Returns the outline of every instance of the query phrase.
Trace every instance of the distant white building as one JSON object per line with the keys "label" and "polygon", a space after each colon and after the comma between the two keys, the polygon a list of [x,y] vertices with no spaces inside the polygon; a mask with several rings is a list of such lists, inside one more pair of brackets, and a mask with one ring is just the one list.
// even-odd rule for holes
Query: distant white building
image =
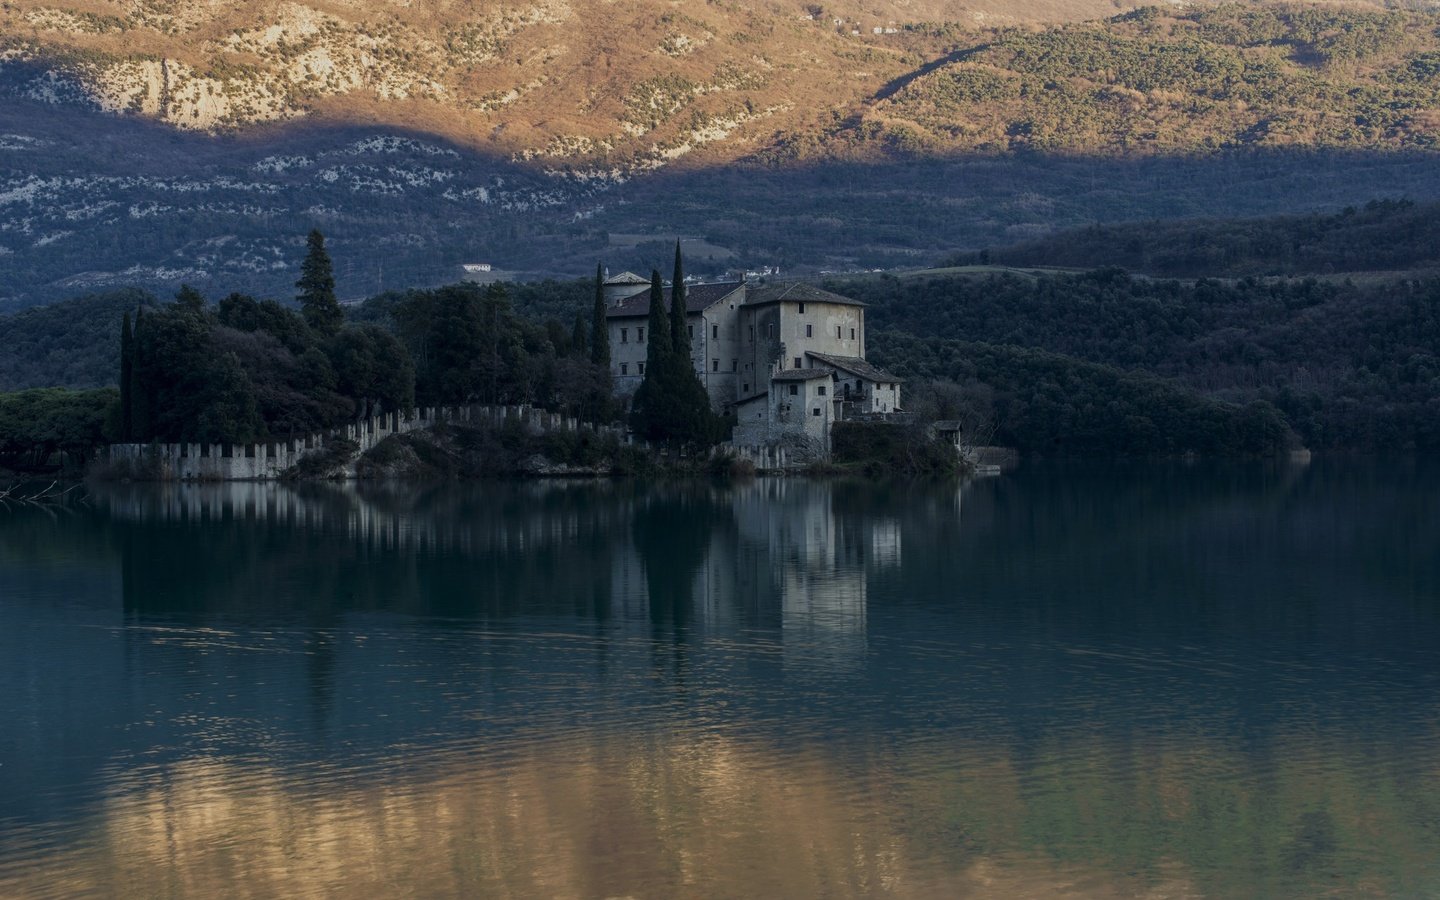
{"label": "distant white building", "polygon": [[471,263],[462,265],[463,270],[469,274],[487,273],[492,271],[492,264],[488,263]]}
{"label": "distant white building", "polygon": [[[738,421],[732,439],[735,444],[761,446],[797,439],[828,453],[832,424],[849,419],[880,420],[902,412],[899,378],[866,362],[864,303],[799,282],[758,284],[735,282],[689,285],[686,289],[686,327],[690,338],[692,362],[717,412],[734,412]],[[630,397],[642,383],[648,346],[649,281],[627,272],[604,281],[612,372],[617,396]],[[667,287],[663,296],[668,312],[673,288]]]}

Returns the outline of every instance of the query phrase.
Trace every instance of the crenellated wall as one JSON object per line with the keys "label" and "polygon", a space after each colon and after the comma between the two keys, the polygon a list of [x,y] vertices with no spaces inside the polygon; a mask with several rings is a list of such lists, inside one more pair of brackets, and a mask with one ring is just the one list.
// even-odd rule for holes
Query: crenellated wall
{"label": "crenellated wall", "polygon": [[775,474],[803,469],[809,465],[811,461],[804,458],[797,458],[782,444],[761,444],[725,443],[719,448],[722,452],[751,463],[758,474]]}
{"label": "crenellated wall", "polygon": [[467,424],[485,422],[499,427],[511,421],[535,433],[585,430],[626,440],[625,430],[617,426],[597,425],[564,415],[525,406],[472,406],[418,408],[408,413],[391,412],[305,437],[241,445],[188,443],[112,444],[103,450],[100,458],[111,463],[130,462],[157,466],[156,476],[164,480],[240,481],[279,479],[301,460],[320,453],[340,441],[353,442],[363,454],[388,437],[434,426],[441,423]]}

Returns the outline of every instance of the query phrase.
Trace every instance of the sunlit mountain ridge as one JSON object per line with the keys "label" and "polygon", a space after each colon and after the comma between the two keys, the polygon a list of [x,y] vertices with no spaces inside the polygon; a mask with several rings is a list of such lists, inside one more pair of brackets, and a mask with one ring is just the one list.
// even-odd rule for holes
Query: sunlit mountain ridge
{"label": "sunlit mountain ridge", "polygon": [[211,290],[288,294],[300,235],[316,226],[333,236],[345,296],[456,279],[461,263],[482,261],[518,275],[580,275],[599,259],[642,270],[675,237],[692,239],[698,272],[767,266],[803,271],[926,265],[958,249],[1003,245],[1078,224],[1163,217],[1255,215],[1339,207],[1381,197],[1434,198],[1440,183],[1429,161],[1440,130],[1440,16],[1426,9],[1252,4],[1132,10],[1085,2],[961,7],[952,3],[705,5],[549,1],[511,6],[482,3],[6,3],[0,16],[0,310],[133,284],[166,292],[184,280]]}

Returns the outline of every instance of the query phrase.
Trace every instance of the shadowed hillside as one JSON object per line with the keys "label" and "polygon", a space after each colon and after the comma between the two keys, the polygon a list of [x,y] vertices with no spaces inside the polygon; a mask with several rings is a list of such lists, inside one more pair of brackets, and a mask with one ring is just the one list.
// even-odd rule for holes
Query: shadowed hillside
{"label": "shadowed hillside", "polygon": [[948,261],[954,265],[972,265],[983,261],[1015,266],[1048,266],[1071,267],[1114,266],[1164,277],[1225,277],[1425,270],[1440,266],[1440,204],[1403,201],[1374,201],[1359,208],[1349,207],[1338,213],[1252,219],[1152,221],[1072,229],[1005,248],[957,254]]}
{"label": "shadowed hillside", "polygon": [[[425,3],[391,14],[369,6],[94,2],[53,7],[10,2],[0,17],[0,311],[126,285],[168,292],[185,280],[209,292],[288,296],[302,233],[315,226],[331,237],[342,298],[456,280],[462,263],[489,262],[508,277],[586,274],[596,261],[644,270],[677,238],[689,242],[696,273],[776,265],[788,273],[921,266],[962,248],[1006,246],[1076,226],[1140,220],[1333,211],[1377,198],[1440,199],[1434,149],[1440,123],[1440,14],[1349,7],[1242,5],[1130,12],[1102,21],[1026,27],[974,16],[948,3],[707,7],[683,12],[645,0],[606,5],[604,14],[577,0],[503,9],[480,3]],[[1014,7],[1017,18],[1072,18],[1101,12],[1082,3]]]}

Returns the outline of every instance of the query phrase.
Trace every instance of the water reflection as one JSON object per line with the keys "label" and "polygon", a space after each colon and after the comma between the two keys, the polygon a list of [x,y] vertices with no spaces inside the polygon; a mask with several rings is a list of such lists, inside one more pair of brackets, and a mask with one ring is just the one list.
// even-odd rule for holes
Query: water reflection
{"label": "water reflection", "polygon": [[0,896],[213,895],[244,881],[257,896],[360,892],[505,896],[838,895],[1191,896],[1430,895],[1440,892],[1440,540],[1440,482],[1435,469],[1318,465],[1302,471],[1263,467],[1039,468],[975,484],[861,484],[768,479],[744,484],[557,483],[404,489],[234,485],[113,488],[83,507],[0,514]]}
{"label": "water reflection", "polygon": [[282,770],[256,761],[195,758],[115,776],[97,808],[64,843],[0,872],[0,890],[8,896],[223,896],[241,885],[253,896],[357,895],[594,897],[741,894],[792,896],[879,894],[930,897],[1122,897],[1434,895],[1434,844],[1417,814],[1440,801],[1434,781],[1419,781],[1419,795],[1399,796],[1411,774],[1379,767],[1362,751],[1316,760],[1312,735],[1287,736],[1272,767],[1257,778],[1246,755],[1204,739],[1133,748],[1097,737],[1048,751],[1045,769],[1029,770],[1004,750],[960,739],[943,748],[903,748],[863,766],[822,753],[758,744],[701,730],[648,736],[582,735],[503,748],[500,761],[489,757],[490,746],[400,760],[382,777],[318,764]]}

